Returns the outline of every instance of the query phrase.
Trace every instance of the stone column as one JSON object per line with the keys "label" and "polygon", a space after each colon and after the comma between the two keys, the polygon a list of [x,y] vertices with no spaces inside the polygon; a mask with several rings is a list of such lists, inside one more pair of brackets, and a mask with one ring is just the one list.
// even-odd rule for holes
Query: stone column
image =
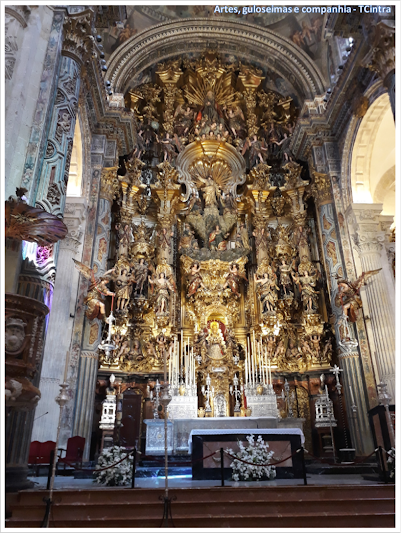
{"label": "stone column", "polygon": [[[84,454],[84,460],[88,460],[89,456],[94,404],[94,393],[96,386],[98,367],[98,347],[102,334],[103,322],[97,319],[90,321],[85,317],[83,329],[83,336],[79,360],[73,421],[73,435],[79,435],[86,439]],[[100,194],[97,216],[97,220],[91,266],[94,270],[96,277],[100,277],[107,269],[108,252],[110,239],[111,217],[111,207],[114,196],[118,190],[117,167],[104,168],[102,172]]]}
{"label": "stone column", "polygon": [[[335,299],[338,290],[336,276],[343,277],[345,272],[338,236],[331,182],[329,175],[322,172],[313,172],[313,188],[318,214],[319,231],[322,237],[322,245],[328,282],[328,288],[332,310],[335,320],[334,324],[337,343],[341,340],[339,327],[340,329],[342,309],[336,306]],[[338,354],[340,366],[344,369],[344,389],[343,393],[345,397],[352,442],[357,455],[368,455],[373,449],[373,445],[367,413],[369,408],[365,392],[361,358],[357,349],[350,351],[339,350]],[[324,162],[325,158],[322,154],[322,147],[314,146],[313,151],[314,161],[317,168],[323,170],[325,166]],[[357,408],[355,412],[350,409],[354,402]],[[350,389],[352,389],[355,402],[352,401]]]}
{"label": "stone column", "polygon": [[78,272],[74,267],[73,258],[80,258],[79,252],[82,248],[82,241],[83,231],[81,225],[84,221],[86,206],[84,199],[80,202],[67,202],[64,212],[64,221],[68,228],[68,234],[59,244],[59,257],[57,274],[52,305],[52,312],[50,317],[42,365],[43,370],[41,375],[39,387],[43,397],[39,402],[35,415],[37,421],[33,424],[32,441],[37,440],[43,442],[50,440],[55,441],[59,414],[59,407],[54,400],[59,392],[59,384],[63,382],[63,377],[70,346],[73,322],[74,306],[70,302],[75,302],[78,285]]}
{"label": "stone column", "polygon": [[353,237],[355,246],[360,262],[360,273],[380,269],[378,273],[368,280],[364,290],[361,295],[364,302],[364,308],[365,320],[369,317],[371,324],[371,330],[374,344],[373,348],[378,375],[378,382],[383,381],[388,385],[387,391],[395,402],[395,290],[384,244],[386,235],[381,231],[380,216],[382,209],[382,204],[353,204],[351,208],[354,215],[354,230]]}
{"label": "stone column", "polygon": [[370,50],[363,60],[362,65],[377,73],[383,81],[383,86],[387,89],[389,96],[394,118],[395,121],[395,27],[389,25],[385,22],[381,20],[372,30],[373,38],[370,44]]}

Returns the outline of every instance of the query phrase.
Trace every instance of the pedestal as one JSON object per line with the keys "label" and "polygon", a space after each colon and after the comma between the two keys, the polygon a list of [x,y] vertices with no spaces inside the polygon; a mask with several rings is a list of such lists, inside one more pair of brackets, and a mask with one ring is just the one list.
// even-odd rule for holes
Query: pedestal
{"label": "pedestal", "polygon": [[[144,420],[146,427],[146,449],[145,451],[146,455],[164,455],[165,451],[165,435],[164,420],[154,420],[150,419],[148,420]],[[168,454],[173,454],[173,424],[169,420],[167,423],[167,450]]]}

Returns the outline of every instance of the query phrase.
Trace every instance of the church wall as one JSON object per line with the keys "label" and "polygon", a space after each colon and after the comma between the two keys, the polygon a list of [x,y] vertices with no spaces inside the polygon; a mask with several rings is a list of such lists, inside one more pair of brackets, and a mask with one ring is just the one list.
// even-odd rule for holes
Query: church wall
{"label": "church wall", "polygon": [[[47,6],[24,6],[25,10],[26,24],[25,28],[11,16],[11,10],[6,9],[7,15],[12,21],[13,26],[19,26],[14,53],[15,64],[8,77],[6,73],[5,96],[6,105],[5,128],[6,133],[5,148],[6,197],[15,194],[15,188],[21,186],[29,188],[30,179],[33,174],[34,162],[38,155],[38,150],[49,102],[52,96],[51,88],[54,76],[60,36],[60,20],[54,20],[54,10]],[[24,184],[21,176],[25,174],[26,178]],[[21,7],[14,8],[21,11]]]}

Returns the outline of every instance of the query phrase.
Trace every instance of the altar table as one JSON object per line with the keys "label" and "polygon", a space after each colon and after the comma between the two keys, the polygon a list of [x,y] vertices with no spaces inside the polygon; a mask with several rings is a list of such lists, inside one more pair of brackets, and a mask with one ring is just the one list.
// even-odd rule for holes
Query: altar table
{"label": "altar table", "polygon": [[[264,441],[268,442],[270,450],[275,452],[270,462],[274,463],[289,457],[287,460],[276,466],[277,478],[303,478],[301,455],[294,453],[304,444],[304,435],[300,428],[265,429],[249,428],[242,429],[204,429],[192,430],[189,437],[189,448],[192,452],[192,476],[194,480],[207,479],[221,479],[221,465],[219,453],[202,461],[201,459],[222,448],[224,449],[231,448],[234,452],[238,450],[237,440],[244,441],[246,447],[247,442],[246,437],[252,434],[257,438],[260,434]],[[224,454],[224,475],[227,479],[231,477],[232,471],[230,465],[233,459]]]}

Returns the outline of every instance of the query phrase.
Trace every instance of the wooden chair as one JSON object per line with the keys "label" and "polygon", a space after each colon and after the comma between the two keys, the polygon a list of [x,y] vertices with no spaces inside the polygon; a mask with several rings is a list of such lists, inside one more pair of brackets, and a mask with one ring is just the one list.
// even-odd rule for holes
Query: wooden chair
{"label": "wooden chair", "polygon": [[[70,465],[75,464],[76,467],[79,463],[82,467],[82,459],[84,450],[85,442],[85,437],[76,436],[68,439],[67,444],[67,449],[59,448],[58,451],[60,452],[57,464],[56,474],[58,473],[57,471],[59,463],[64,463],[64,472],[68,463]],[[62,452],[66,452],[66,456],[61,458]]]}
{"label": "wooden chair", "polygon": [[47,441],[43,443],[38,441],[32,441],[30,447],[28,462],[29,465],[36,466],[36,476],[38,476],[39,470],[40,465],[50,465],[50,458],[52,450],[55,451],[56,442],[51,441]]}

